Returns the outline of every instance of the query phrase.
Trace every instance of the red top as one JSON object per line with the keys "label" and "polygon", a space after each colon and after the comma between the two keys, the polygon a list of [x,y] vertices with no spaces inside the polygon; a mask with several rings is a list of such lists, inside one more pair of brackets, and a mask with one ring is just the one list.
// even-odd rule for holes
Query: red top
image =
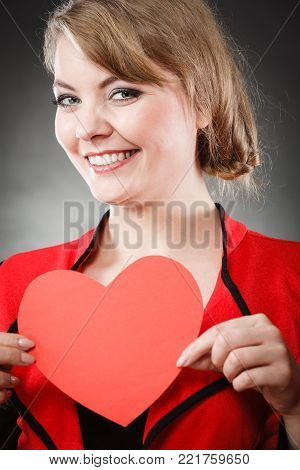
{"label": "red top", "polygon": [[[278,439],[279,415],[275,414],[260,394],[253,390],[236,392],[221,373],[183,368],[177,378],[149,409],[143,439],[145,449],[197,449],[201,450],[230,449],[276,449]],[[280,330],[293,356],[300,362],[300,243],[269,237],[251,230],[228,215],[220,205],[216,203],[221,217],[223,232],[223,263],[212,295],[205,309],[200,334],[215,324],[246,314],[265,313]],[[15,389],[12,400],[21,414],[29,407],[26,417],[17,419],[21,432],[18,444],[18,449],[84,449],[75,402],[49,382],[34,365],[24,367],[14,366],[11,373],[20,377],[21,383]],[[96,228],[90,230],[76,240],[44,248],[13,254],[4,261],[0,270],[0,331],[17,332],[17,313],[22,296],[28,284],[36,277],[45,272],[56,269],[76,269],[91,252],[104,219],[110,214],[107,210]]]}

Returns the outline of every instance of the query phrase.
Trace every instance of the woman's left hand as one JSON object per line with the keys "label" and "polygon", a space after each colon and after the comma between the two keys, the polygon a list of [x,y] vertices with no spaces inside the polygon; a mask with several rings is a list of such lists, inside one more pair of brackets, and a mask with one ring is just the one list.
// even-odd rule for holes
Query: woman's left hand
{"label": "woman's left hand", "polygon": [[[296,362],[286,345],[279,329],[262,312],[252,315],[226,321],[210,328],[202,334],[184,350],[177,363],[177,367],[186,366],[200,370],[212,369],[223,373],[235,390],[239,392],[244,390],[253,388],[262,393],[265,399],[282,415],[300,415],[300,367]],[[185,363],[179,360],[186,358]]]}

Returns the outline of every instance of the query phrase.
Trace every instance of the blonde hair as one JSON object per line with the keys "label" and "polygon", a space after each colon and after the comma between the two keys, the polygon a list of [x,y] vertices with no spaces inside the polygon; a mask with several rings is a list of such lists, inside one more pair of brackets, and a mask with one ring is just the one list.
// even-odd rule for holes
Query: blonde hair
{"label": "blonde hair", "polygon": [[123,80],[144,82],[163,86],[165,80],[152,66],[153,62],[176,75],[179,79],[186,93],[189,106],[208,117],[210,123],[197,133],[198,145],[198,156],[202,170],[208,175],[214,176],[228,182],[237,180],[248,194],[258,194],[259,187],[254,180],[253,170],[261,164],[261,159],[253,107],[250,101],[247,85],[242,69],[242,61],[237,57],[241,53],[236,47],[210,7],[203,0],[68,0],[55,8],[48,17],[44,37],[44,61],[47,71],[54,75],[54,59],[57,37],[62,34],[72,37],[90,60]]}

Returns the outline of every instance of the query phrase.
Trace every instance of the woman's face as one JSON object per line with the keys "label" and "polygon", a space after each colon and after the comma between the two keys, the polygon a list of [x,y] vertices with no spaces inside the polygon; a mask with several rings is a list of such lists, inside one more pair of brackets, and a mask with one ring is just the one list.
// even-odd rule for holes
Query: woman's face
{"label": "woman's face", "polygon": [[[88,184],[93,195],[97,200],[111,204],[123,205],[137,201],[168,200],[177,184],[196,159],[196,129],[207,124],[196,120],[196,115],[185,114],[183,103],[184,97],[182,89],[178,81],[162,88],[155,85],[133,83],[118,79],[102,88],[98,85],[112,75],[109,72],[96,66],[65,36],[61,36],[58,41],[55,58],[55,81],[64,82],[65,86],[60,83],[54,87],[55,98],[63,97],[57,111],[55,122],[55,132],[58,141],[67,154],[73,164]],[[100,154],[114,150],[119,153],[133,149],[140,149],[136,155],[125,160],[121,157],[121,164],[112,171],[107,171],[107,166],[93,167],[85,154],[90,153]],[[176,79],[174,75],[164,72],[165,76]],[[97,156],[95,163],[101,163]]]}

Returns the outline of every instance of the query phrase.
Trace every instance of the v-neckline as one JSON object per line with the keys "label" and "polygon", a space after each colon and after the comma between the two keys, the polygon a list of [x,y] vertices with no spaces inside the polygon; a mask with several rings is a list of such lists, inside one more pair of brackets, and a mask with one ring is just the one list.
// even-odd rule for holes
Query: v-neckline
{"label": "v-neckline", "polygon": [[[223,207],[220,203],[215,202],[216,207],[217,207],[222,227],[222,242],[223,246],[221,264],[214,288],[204,309],[204,313],[213,309],[218,303],[222,301],[228,292],[227,288],[222,279],[222,272],[224,265],[224,257],[226,267],[227,265],[229,257],[240,244],[244,238],[248,230],[248,228],[242,223],[230,217]],[[92,234],[92,238],[88,246],[70,269],[80,272],[83,264],[88,258],[93,250],[100,232],[106,219],[110,214],[110,208],[104,212],[97,226]]]}

